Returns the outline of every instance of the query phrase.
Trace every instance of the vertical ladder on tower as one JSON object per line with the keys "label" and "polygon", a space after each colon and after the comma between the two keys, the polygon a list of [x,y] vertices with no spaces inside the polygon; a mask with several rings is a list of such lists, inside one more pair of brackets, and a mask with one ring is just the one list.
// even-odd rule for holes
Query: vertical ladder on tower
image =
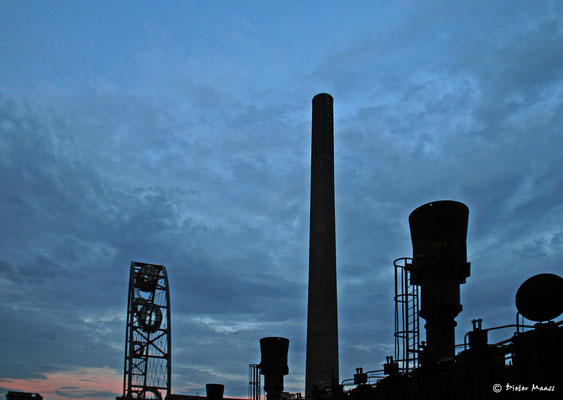
{"label": "vertical ladder on tower", "polygon": [[261,400],[261,381],[260,366],[257,364],[249,364],[249,381],[248,400]]}
{"label": "vertical ladder on tower", "polygon": [[419,329],[419,299],[418,286],[410,284],[410,277],[412,265],[412,258],[400,258],[394,260],[395,284],[395,361],[399,363],[399,371],[405,374],[407,374],[419,366],[418,356],[418,352],[420,344]]}

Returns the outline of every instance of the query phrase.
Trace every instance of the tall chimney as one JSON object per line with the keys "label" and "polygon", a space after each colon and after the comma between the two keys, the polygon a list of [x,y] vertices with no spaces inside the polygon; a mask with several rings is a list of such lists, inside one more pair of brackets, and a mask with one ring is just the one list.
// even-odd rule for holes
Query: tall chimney
{"label": "tall chimney", "polygon": [[333,380],[339,381],[336,267],[335,228],[333,134],[333,98],[328,94],[321,93],[313,97],[312,126],[311,196],[310,219],[310,246],[307,336],[306,373],[306,397],[309,398],[315,385],[319,391],[331,386]]}

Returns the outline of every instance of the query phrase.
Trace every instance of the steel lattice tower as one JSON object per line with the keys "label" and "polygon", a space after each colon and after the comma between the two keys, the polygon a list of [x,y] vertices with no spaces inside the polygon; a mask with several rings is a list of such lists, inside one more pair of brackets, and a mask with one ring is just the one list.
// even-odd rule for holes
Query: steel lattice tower
{"label": "steel lattice tower", "polygon": [[127,314],[123,394],[126,398],[151,399],[164,399],[171,390],[171,349],[170,304],[168,277],[164,266],[131,261]]}

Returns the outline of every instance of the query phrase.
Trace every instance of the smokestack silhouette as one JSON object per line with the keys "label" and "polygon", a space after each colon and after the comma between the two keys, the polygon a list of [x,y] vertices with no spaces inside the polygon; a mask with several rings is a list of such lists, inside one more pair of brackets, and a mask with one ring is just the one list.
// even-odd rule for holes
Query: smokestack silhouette
{"label": "smokestack silhouette", "polygon": [[333,98],[328,94],[320,93],[313,98],[312,129],[311,192],[310,227],[309,289],[308,296],[307,342],[306,367],[306,398],[310,395],[314,386],[321,390],[331,385],[332,380],[339,380],[336,268],[335,229],[333,133]]}
{"label": "smokestack silhouette", "polygon": [[224,385],[220,384],[219,384],[210,383],[206,384],[206,396],[208,400],[223,400],[224,389]]}
{"label": "smokestack silhouette", "polygon": [[461,312],[462,308],[460,301],[460,284],[465,283],[470,274],[470,265],[467,261],[466,239],[467,235],[469,209],[462,203],[454,201],[437,201],[423,205],[416,209],[410,214],[409,219],[413,249],[413,269],[411,275],[411,284],[419,285],[421,289],[421,301],[420,316],[426,320],[426,339],[430,352],[431,358],[435,361],[451,358],[455,356],[455,317]]}
{"label": "smokestack silhouette", "polygon": [[283,389],[283,376],[288,374],[289,370],[287,365],[289,341],[287,338],[277,337],[267,337],[260,339],[261,358],[260,369],[262,375],[264,375],[264,388],[267,394],[267,400],[280,400]]}

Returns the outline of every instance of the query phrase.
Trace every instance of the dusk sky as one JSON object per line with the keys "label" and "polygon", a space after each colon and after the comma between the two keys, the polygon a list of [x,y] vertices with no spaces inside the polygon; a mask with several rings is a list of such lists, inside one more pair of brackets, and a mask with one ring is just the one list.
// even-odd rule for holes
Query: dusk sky
{"label": "dusk sky", "polygon": [[[353,377],[355,367],[377,370],[394,351],[393,259],[412,255],[407,216],[417,207],[430,201],[452,199],[469,206],[468,256],[472,274],[461,288],[463,311],[457,318],[456,342],[461,343],[474,318],[483,318],[483,327],[515,323],[514,295],[520,284],[535,273],[563,273],[563,1],[530,1],[23,1],[0,0],[0,397],[10,390],[39,391],[47,400],[113,398],[122,391],[128,280],[131,260],[165,265],[171,282],[173,394],[205,394],[205,383],[224,383],[226,396],[247,397],[249,364],[260,362],[259,339],[268,335],[290,338],[287,392],[304,392],[310,195],[311,99],[322,91],[334,96],[336,238],[339,321],[340,380]],[[507,339],[514,333],[509,329],[490,336],[491,341]]]}

